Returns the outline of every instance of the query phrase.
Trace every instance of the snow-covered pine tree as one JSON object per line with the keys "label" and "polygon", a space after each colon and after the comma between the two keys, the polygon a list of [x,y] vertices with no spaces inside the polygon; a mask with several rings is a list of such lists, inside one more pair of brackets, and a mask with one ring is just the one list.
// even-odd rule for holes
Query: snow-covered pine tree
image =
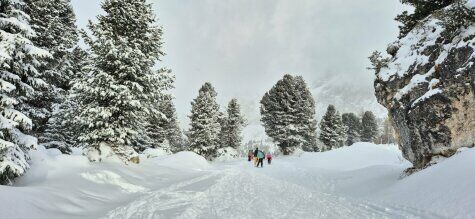
{"label": "snow-covered pine tree", "polygon": [[150,147],[155,148],[160,148],[167,152],[172,153],[178,152],[183,150],[183,138],[181,129],[179,127],[175,107],[173,103],[173,99],[172,95],[164,95],[164,98],[157,103],[157,107],[159,108],[162,113],[160,116],[156,116],[151,120],[147,126],[147,131],[148,139],[144,141],[138,151],[142,151],[146,148]]}
{"label": "snow-covered pine tree", "polygon": [[29,24],[29,16],[24,12],[25,4],[23,0],[2,0],[0,3],[0,90],[1,94],[0,105],[0,184],[11,184],[14,178],[24,174],[29,167],[28,160],[28,151],[37,146],[37,139],[25,133],[30,131],[32,127],[32,120],[16,109],[14,106],[32,97],[38,88],[48,86],[42,79],[36,68],[40,66],[45,58],[50,58],[51,54],[35,45],[31,40],[36,34]]}
{"label": "snow-covered pine tree", "polygon": [[272,138],[278,144],[285,156],[291,153],[299,147],[305,148],[316,144],[313,137],[315,133],[315,129],[316,123],[314,118],[315,110],[315,106],[314,101],[302,77],[296,77],[289,75],[285,75],[283,79],[279,80],[273,88],[262,97],[260,110],[261,112],[261,120],[268,136]]}
{"label": "snow-covered pine tree", "polygon": [[[75,112],[78,107],[75,97],[69,95],[70,89],[70,84],[69,87],[64,87],[59,94],[57,99],[61,102],[53,104],[52,117],[48,120],[45,131],[39,137],[39,141],[47,148],[57,148],[63,153],[69,154],[71,152],[71,148],[78,145],[77,139],[79,135],[80,131],[74,123]],[[84,66],[87,66],[88,56],[87,52],[79,47],[75,47],[72,52],[66,54],[71,57],[65,59],[71,62],[70,66],[71,74],[69,78],[73,81],[84,77]]]}
{"label": "snow-covered pine tree", "polygon": [[220,108],[216,100],[217,94],[213,86],[209,83],[206,83],[200,88],[198,97],[193,100],[191,114],[189,117],[191,121],[190,125],[191,127],[187,134],[189,142],[189,150],[201,155],[210,160],[215,158],[219,144],[219,135],[221,127],[220,123],[221,117]]}
{"label": "snow-covered pine tree", "polygon": [[305,81],[302,76],[297,76],[294,78],[295,82],[295,88],[299,95],[297,95],[297,105],[296,103],[297,111],[296,118],[298,121],[300,128],[299,133],[305,140],[302,145],[302,149],[305,151],[318,151],[316,129],[317,131],[317,122],[315,118],[315,101]]}
{"label": "snow-covered pine tree", "polygon": [[448,38],[451,38],[455,36],[460,32],[456,31],[462,28],[467,28],[475,22],[475,12],[474,8],[470,8],[467,4],[468,0],[453,0],[454,2],[444,13],[442,19],[442,23],[446,29],[443,35]]}
{"label": "snow-covered pine tree", "polygon": [[378,134],[378,125],[376,119],[374,115],[371,111],[366,111],[363,116],[362,118],[361,141],[366,142],[374,142]]}
{"label": "snow-covered pine tree", "polygon": [[221,129],[222,137],[220,141],[222,148],[229,147],[237,149],[242,145],[242,130],[244,127],[246,122],[241,112],[241,107],[236,99],[232,99],[229,103],[227,109],[227,114],[222,125]]}
{"label": "snow-covered pine tree", "polygon": [[162,29],[156,25],[151,5],[144,0],[105,0],[102,5],[105,14],[97,17],[98,23],[89,22],[89,27],[94,37],[90,38],[85,35],[85,41],[89,45],[91,53],[91,60],[87,76],[76,81],[73,87],[74,96],[78,101],[79,106],[76,121],[82,131],[78,139],[88,145],[87,153],[90,161],[99,161],[108,146],[113,153],[125,161],[139,162],[137,154],[132,147],[132,142],[136,140],[142,135],[146,135],[145,128],[151,117],[164,115],[157,106],[156,101],[161,100],[166,90],[172,86],[168,70],[153,70],[154,66],[163,54],[162,49]]}
{"label": "snow-covered pine tree", "polygon": [[345,142],[347,146],[351,146],[355,143],[360,141],[361,125],[361,119],[354,113],[345,113],[343,114],[342,115],[342,121],[345,126],[346,130],[346,134],[347,138]]}
{"label": "snow-covered pine tree", "polygon": [[404,4],[412,6],[415,10],[411,13],[405,11],[401,14],[397,16],[395,20],[400,22],[402,24],[399,26],[400,32],[399,38],[401,38],[407,35],[419,22],[427,17],[435,11],[443,8],[458,0],[399,0]]}
{"label": "snow-covered pine tree", "polygon": [[333,105],[329,105],[326,113],[322,119],[320,123],[320,133],[319,140],[327,147],[321,151],[336,149],[344,145],[344,142],[346,138],[345,131],[346,131],[340,115],[336,109]]}
{"label": "snow-covered pine tree", "polygon": [[40,143],[43,136],[47,121],[52,115],[52,108],[56,108],[59,106],[52,106],[62,102],[66,93],[64,90],[68,88],[71,79],[72,73],[71,51],[78,41],[78,32],[75,23],[76,19],[71,5],[70,0],[25,0],[27,12],[31,19],[30,24],[37,35],[31,39],[33,43],[39,47],[48,51],[52,54],[52,58],[47,60],[44,65],[38,67],[38,71],[42,74],[42,79],[50,85],[36,92],[34,97],[23,102],[20,106],[22,111],[26,113],[33,121],[33,132],[39,137]]}
{"label": "snow-covered pine tree", "polygon": [[179,125],[175,106],[172,98],[166,98],[161,105],[161,109],[167,119],[165,125],[165,138],[170,146],[171,152],[175,153],[186,150],[184,142],[182,130],[181,130]]}

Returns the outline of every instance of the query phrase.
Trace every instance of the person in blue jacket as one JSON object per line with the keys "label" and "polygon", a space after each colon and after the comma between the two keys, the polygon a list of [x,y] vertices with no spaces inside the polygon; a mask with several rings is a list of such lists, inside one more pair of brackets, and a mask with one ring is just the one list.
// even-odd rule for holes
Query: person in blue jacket
{"label": "person in blue jacket", "polygon": [[265,157],[265,153],[263,151],[259,150],[258,151],[257,155],[258,161],[256,167],[259,167],[259,163],[260,164],[262,168],[263,166],[263,161]]}

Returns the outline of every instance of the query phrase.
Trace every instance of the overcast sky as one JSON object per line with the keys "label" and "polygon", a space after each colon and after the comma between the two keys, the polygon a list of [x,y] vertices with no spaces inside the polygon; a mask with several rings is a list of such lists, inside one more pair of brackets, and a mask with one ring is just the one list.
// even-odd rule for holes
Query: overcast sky
{"label": "overcast sky", "polygon": [[[348,99],[360,102],[361,98],[352,98],[351,95],[357,94],[364,99],[374,100],[373,89],[373,73],[365,69],[369,65],[367,58],[373,50],[384,50],[387,44],[396,39],[397,33],[397,23],[392,19],[403,9],[398,0],[215,0],[152,0],[158,21],[164,29],[165,50],[167,54],[162,65],[172,69],[176,76],[175,92],[178,116],[184,125],[189,123],[187,116],[191,108],[190,103],[196,96],[199,88],[204,82],[209,81],[216,87],[219,95],[218,99],[223,108],[232,97],[238,98],[252,122],[258,122],[258,102],[264,93],[268,90],[286,73],[302,75],[315,92],[321,92],[316,87],[325,87],[326,102],[321,103],[316,99],[318,108],[325,108],[328,101],[332,99],[332,89],[342,92],[340,88],[345,87],[343,95]],[[99,0],[72,0],[78,19],[79,27],[84,28],[88,19],[92,19],[101,12]],[[352,110],[351,106],[344,108]]]}

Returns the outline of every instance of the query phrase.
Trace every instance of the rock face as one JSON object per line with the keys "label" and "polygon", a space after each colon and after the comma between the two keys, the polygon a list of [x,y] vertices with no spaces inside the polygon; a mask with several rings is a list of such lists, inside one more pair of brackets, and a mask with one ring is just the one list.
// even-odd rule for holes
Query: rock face
{"label": "rock face", "polygon": [[375,82],[375,89],[378,102],[388,109],[398,135],[399,144],[405,158],[413,163],[415,169],[423,168],[429,164],[434,157],[441,156],[447,157],[453,155],[459,147],[475,147],[475,24],[456,33],[447,33],[438,17],[434,15],[428,18],[405,37],[390,45],[387,51],[391,56],[386,66],[377,71],[377,78]]}

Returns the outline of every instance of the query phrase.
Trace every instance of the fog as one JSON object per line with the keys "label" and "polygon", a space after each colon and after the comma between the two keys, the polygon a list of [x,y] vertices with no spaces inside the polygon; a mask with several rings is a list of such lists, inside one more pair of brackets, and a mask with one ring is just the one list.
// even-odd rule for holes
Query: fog
{"label": "fog", "polygon": [[[384,50],[387,44],[397,38],[397,24],[393,19],[403,9],[398,0],[360,0],[356,1],[340,0],[157,0],[153,0],[154,9],[157,14],[158,22],[164,29],[164,38],[166,55],[160,65],[172,69],[176,77],[174,93],[176,98],[177,113],[184,128],[190,123],[187,117],[191,107],[190,102],[196,97],[199,87],[208,80],[215,86],[219,95],[218,99],[224,109],[230,99],[236,97],[241,103],[250,123],[259,124],[259,102],[263,94],[268,90],[286,73],[303,76],[311,88],[317,103],[317,116],[321,117],[328,104],[335,104],[343,112],[351,111],[374,110],[380,116],[384,115],[384,109],[376,103],[373,87],[374,74],[365,68],[369,66],[367,58],[373,50]],[[88,19],[93,19],[100,11],[100,1],[84,0],[72,0],[77,15],[79,27],[85,28]]]}

